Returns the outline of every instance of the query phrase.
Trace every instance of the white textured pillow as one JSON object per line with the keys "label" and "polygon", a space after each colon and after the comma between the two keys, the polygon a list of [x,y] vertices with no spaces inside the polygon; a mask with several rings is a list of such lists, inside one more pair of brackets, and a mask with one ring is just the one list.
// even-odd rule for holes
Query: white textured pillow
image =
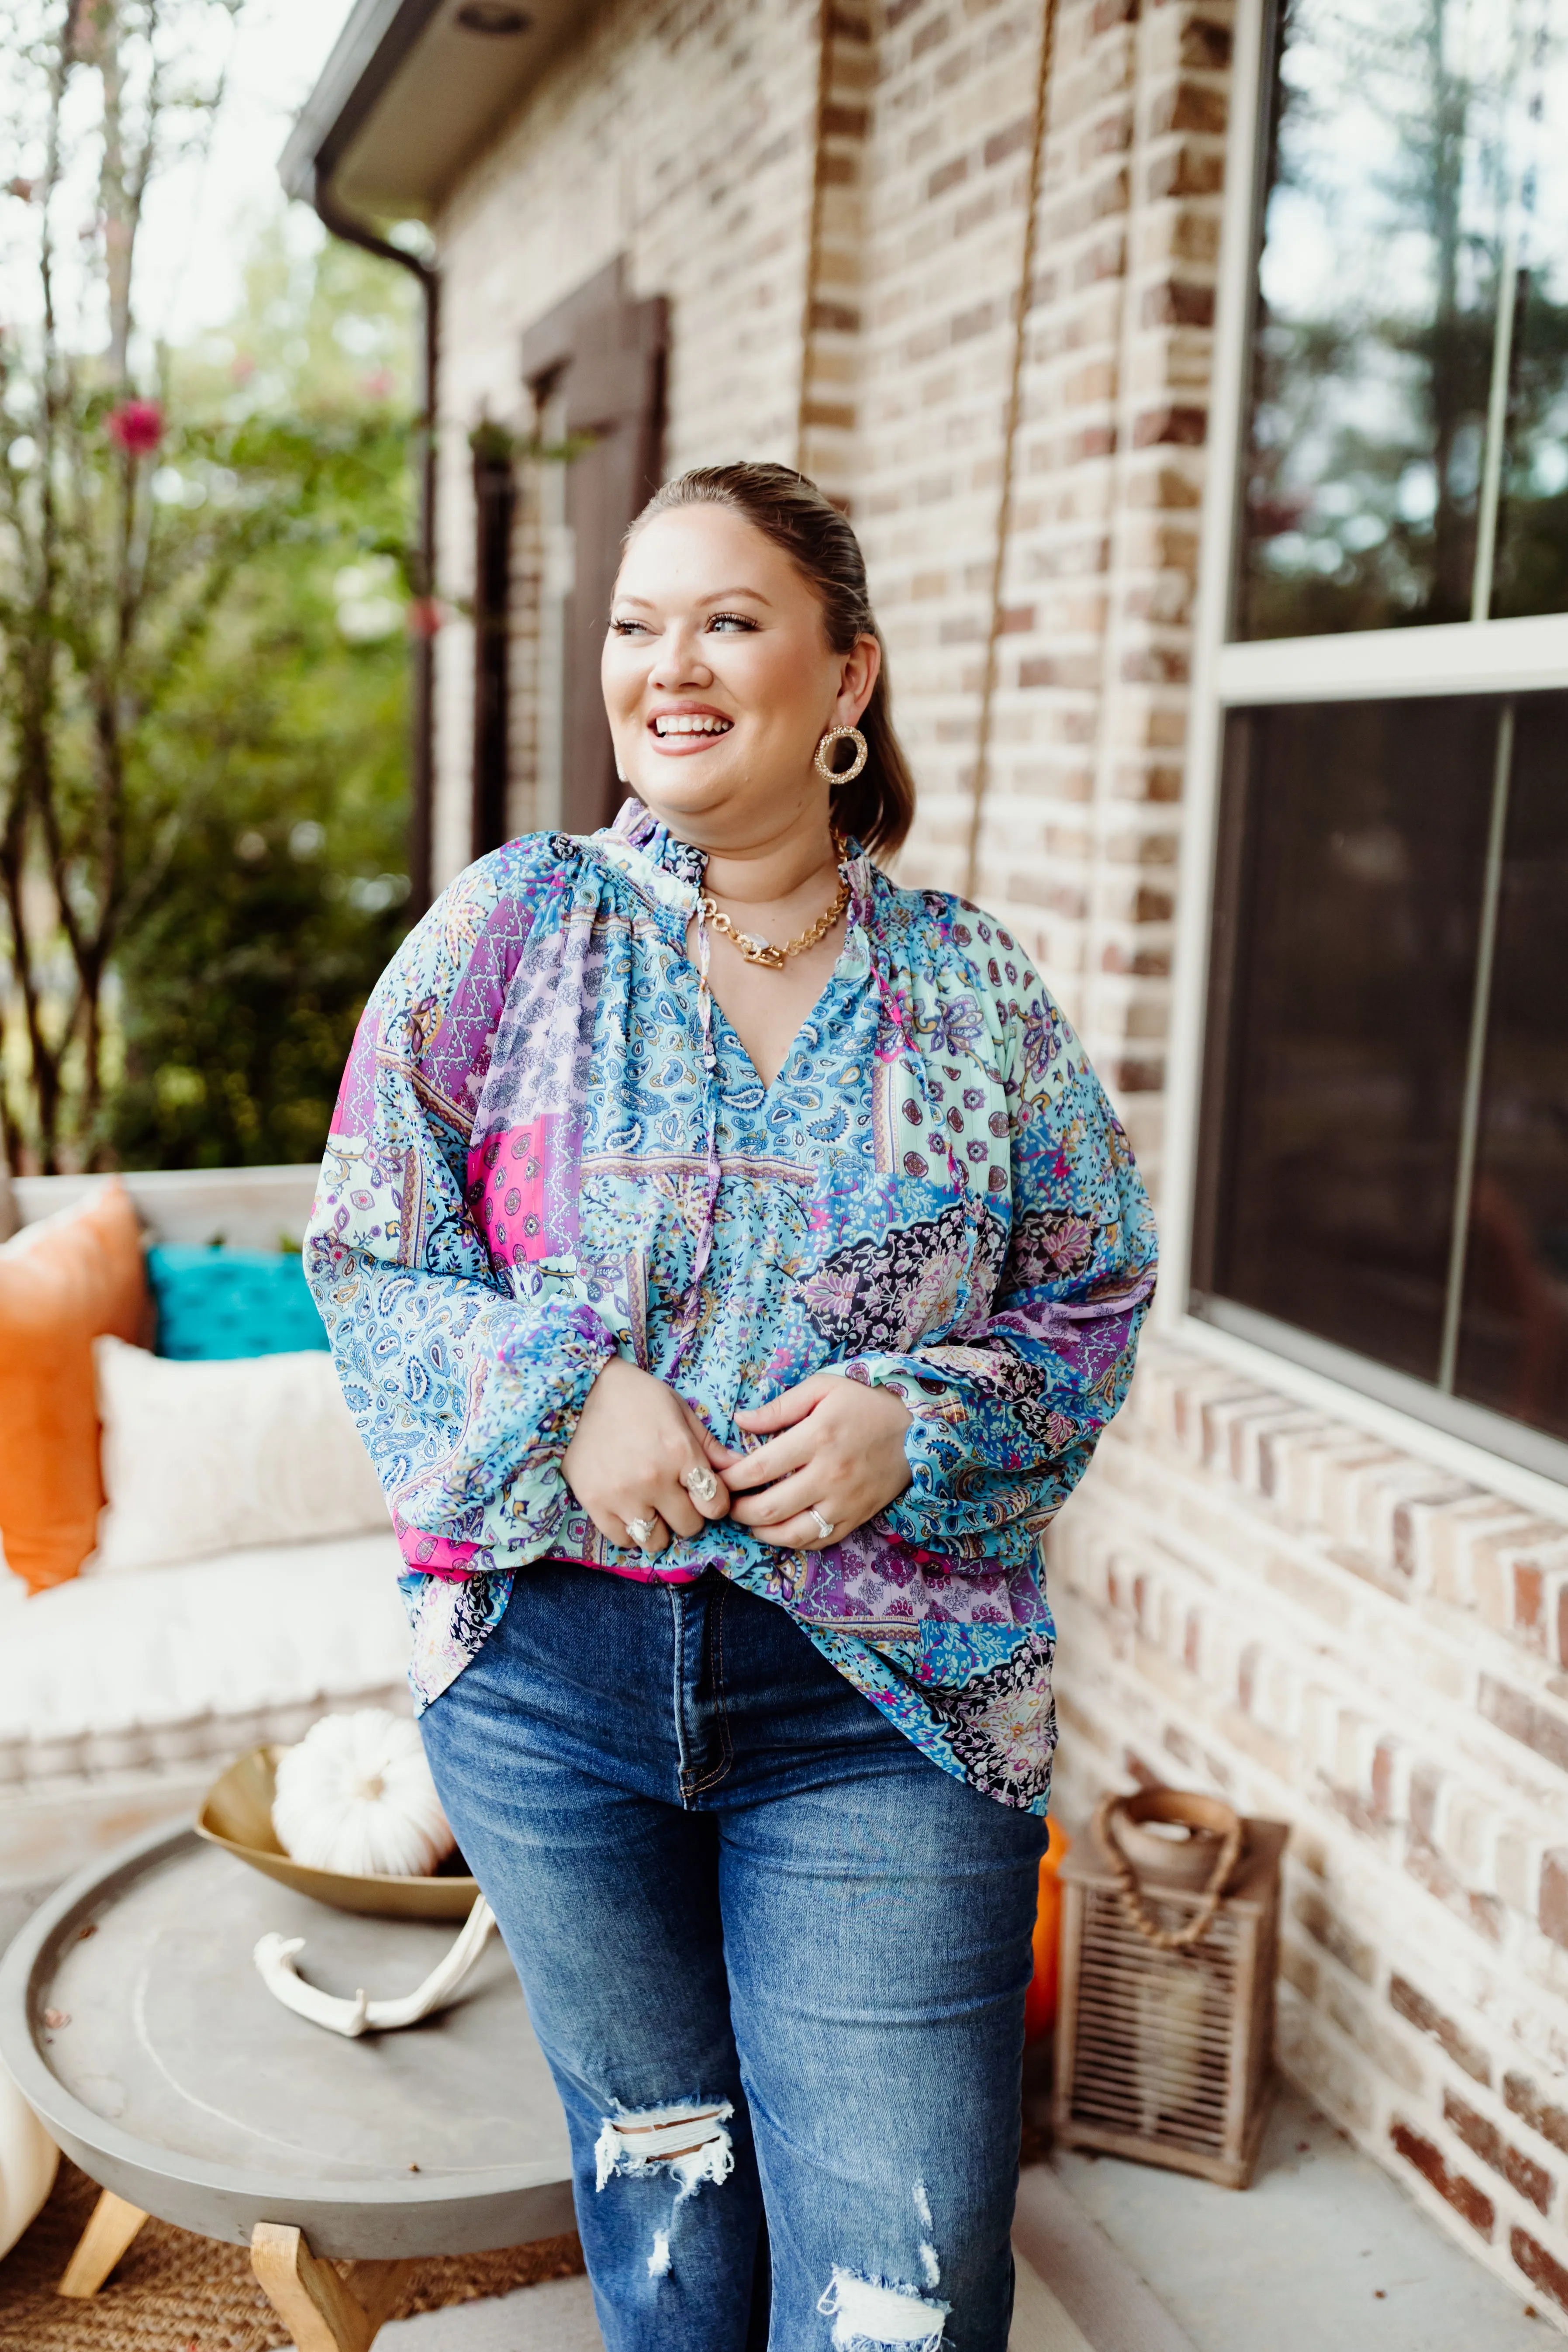
{"label": "white textured pillow", "polygon": [[100,1575],[168,1565],[243,1548],[310,1541],[387,1527],[389,1515],[383,1491],[342,1397],[331,1357],[320,1350],[229,1360],[173,1361],[106,1336],[93,1342],[107,1505],[100,1517],[98,1548],[81,1572]]}

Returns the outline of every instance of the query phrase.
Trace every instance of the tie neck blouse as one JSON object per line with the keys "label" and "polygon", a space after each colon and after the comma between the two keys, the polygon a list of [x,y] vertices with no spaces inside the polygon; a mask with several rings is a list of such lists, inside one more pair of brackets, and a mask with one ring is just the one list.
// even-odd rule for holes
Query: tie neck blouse
{"label": "tie neck blouse", "polygon": [[[935,1762],[1005,1804],[1045,1811],[1055,1731],[1043,1537],[1124,1396],[1155,1273],[1154,1225],[1125,1137],[1076,1038],[1008,929],[956,897],[898,888],[851,843],[847,935],[836,967],[773,1086],[765,1087],[687,951],[705,861],[632,801],[605,833],[523,836],[468,869],[407,937],[367,1004],[343,1079],[304,1256],[348,1402],[385,1486],[405,1562],[416,1702],[427,1706],[477,1654],[531,1563],[553,1556],[662,1581],[716,1570],[787,1610],[819,1650]],[[782,1551],[725,1518],[648,1562],[601,1537],[563,1484],[561,1459],[597,1372],[617,1352],[672,1385],[727,1446],[747,1446],[733,1416],[822,1371],[890,1389],[909,1410],[910,1486],[877,1518],[817,1551]]]}

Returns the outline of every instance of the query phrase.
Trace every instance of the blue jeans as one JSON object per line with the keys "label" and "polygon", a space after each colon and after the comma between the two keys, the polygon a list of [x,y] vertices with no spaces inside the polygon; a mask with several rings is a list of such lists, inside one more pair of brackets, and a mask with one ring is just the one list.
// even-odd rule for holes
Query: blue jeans
{"label": "blue jeans", "polygon": [[1014,2289],[1009,2237],[1019,2144],[1023,2011],[1045,1822],[978,1794],[923,1757],[823,1659],[784,1611],[710,1572],[687,1587],[642,1584],[553,1560],[521,1573],[505,1617],[476,1659],[423,1716],[426,1747],[452,1827],[500,1921],[569,2120],[576,2210],[601,2329],[610,2352],[811,2352],[888,2346],[1005,2352]]}

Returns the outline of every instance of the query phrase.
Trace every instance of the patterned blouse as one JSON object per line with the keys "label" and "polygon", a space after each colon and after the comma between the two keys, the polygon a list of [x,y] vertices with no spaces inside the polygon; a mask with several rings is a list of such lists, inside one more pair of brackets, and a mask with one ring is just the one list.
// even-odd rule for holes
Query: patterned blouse
{"label": "patterned blouse", "polygon": [[[478,1653],[530,1562],[563,1558],[665,1581],[715,1569],[787,1610],[826,1657],[937,1763],[1006,1805],[1044,1812],[1056,1732],[1041,1539],[1124,1396],[1155,1269],[1153,1221],[1125,1139],[1075,1037],[1007,930],[957,898],[898,889],[851,844],[847,935],[834,973],[767,1088],[686,952],[705,860],[630,800],[612,828],[591,836],[525,835],[467,870],[405,941],[367,1005],[344,1077],[304,1256],[348,1402],[387,1490],[405,1561],[416,1701],[430,1704]],[[602,1538],[563,1483],[561,1460],[591,1384],[616,1352],[669,1382],[726,1445],[748,1447],[732,1417],[823,1370],[892,1391],[909,1410],[910,1486],[878,1517],[820,1551],[780,1550],[726,1518],[648,1561]]]}

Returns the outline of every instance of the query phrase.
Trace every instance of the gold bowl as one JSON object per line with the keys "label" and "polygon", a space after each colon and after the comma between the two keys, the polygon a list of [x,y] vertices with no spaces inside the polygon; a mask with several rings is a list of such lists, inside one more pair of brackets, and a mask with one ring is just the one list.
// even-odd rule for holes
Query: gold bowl
{"label": "gold bowl", "polygon": [[461,1921],[468,1917],[480,1892],[459,1855],[453,1854],[435,1875],[413,1876],[335,1873],[296,1862],[280,1846],[271,1819],[277,1763],[284,1748],[268,1743],[253,1748],[229,1766],[210,1786],[196,1822],[197,1833],[266,1875],[341,1910],[370,1916]]}

